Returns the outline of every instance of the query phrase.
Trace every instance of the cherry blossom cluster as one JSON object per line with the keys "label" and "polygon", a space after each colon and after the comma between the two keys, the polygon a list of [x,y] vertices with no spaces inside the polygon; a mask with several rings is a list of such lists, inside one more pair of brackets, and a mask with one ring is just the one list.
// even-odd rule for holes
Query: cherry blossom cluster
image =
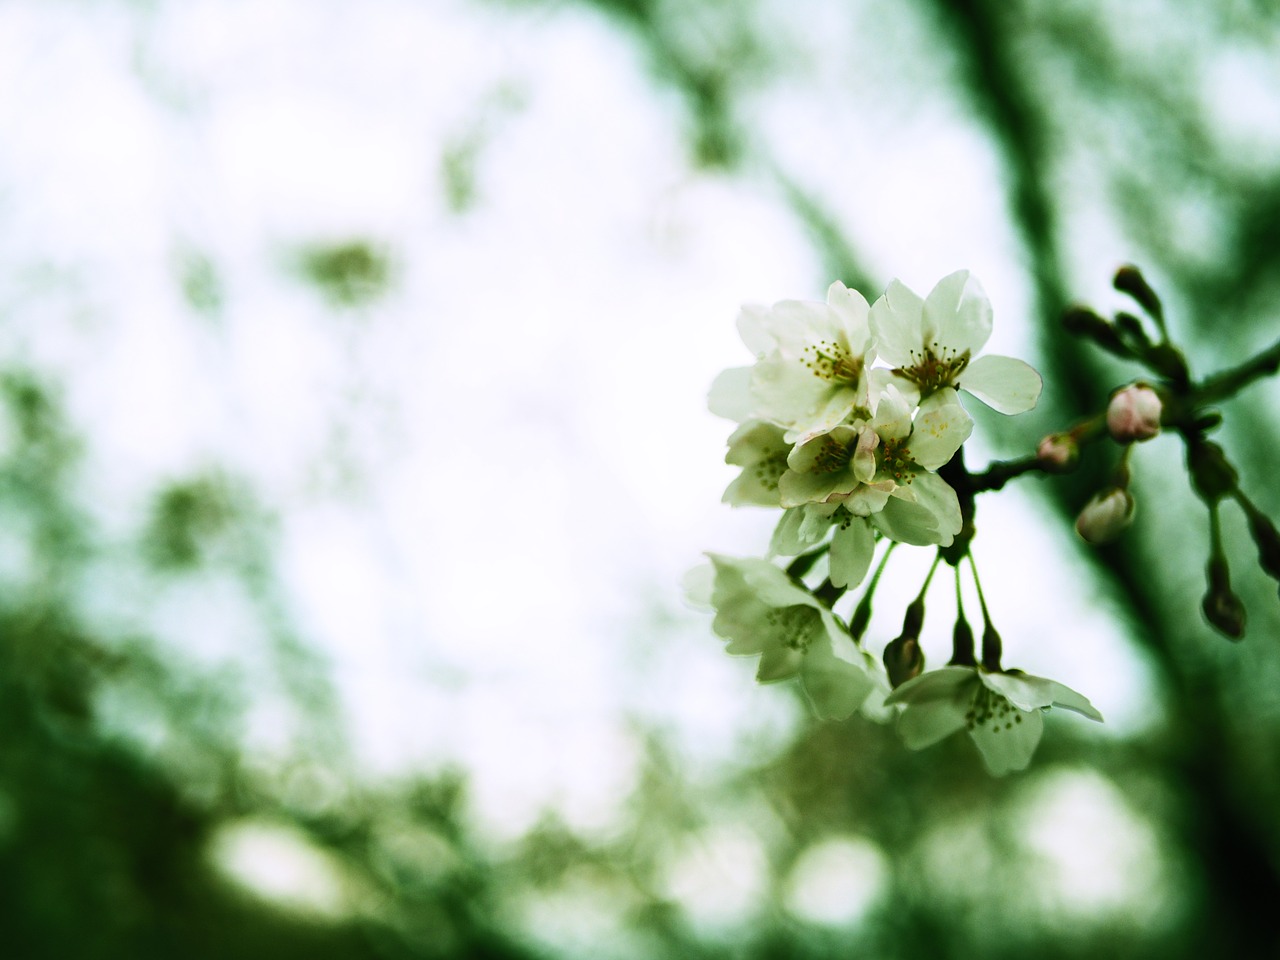
{"label": "cherry blossom cluster", "polygon": [[[1201,610],[1208,625],[1233,641],[1245,636],[1245,606],[1232,587],[1220,513],[1227,502],[1243,511],[1262,572],[1280,582],[1280,529],[1247,494],[1224,447],[1209,436],[1224,419],[1216,406],[1280,369],[1280,340],[1247,361],[1197,380],[1184,352],[1172,343],[1160,300],[1136,267],[1119,268],[1112,284],[1139,305],[1147,320],[1122,310],[1107,319],[1084,307],[1072,307],[1062,317],[1066,331],[1144,370],[1143,376],[1111,392],[1102,408],[1071,427],[1042,438],[1032,454],[969,471],[961,449],[974,428],[962,391],[1004,415],[1029,411],[1039,399],[1042,378],[1021,359],[980,354],[992,331],[992,308],[978,283],[964,270],[945,277],[923,299],[895,280],[873,305],[837,281],[822,302],[789,301],[743,309],[737,325],[755,363],[723,372],[711,388],[710,409],[736,422],[725,460],[741,470],[723,495],[726,503],[781,509],[766,558],[737,558],[714,554],[687,578],[689,598],[714,610],[713,627],[731,654],[759,656],[758,681],[798,678],[819,717],[840,719],[858,712],[875,721],[894,723],[908,747],[924,748],[962,729],[968,732],[990,771],[999,774],[1027,767],[1041,737],[1044,713],[1055,705],[1101,721],[1089,700],[1060,683],[1003,666],[1001,636],[992,623],[973,555],[975,498],[1023,475],[1068,473],[1079,467],[1085,447],[1120,448],[1118,457],[1102,487],[1085,491],[1075,527],[1083,542],[1103,547],[1123,534],[1136,517],[1130,464],[1135,447],[1166,434],[1182,440],[1191,490],[1207,509],[1209,552]],[[874,656],[864,645],[874,592],[898,544],[932,548],[937,553],[923,585],[905,612],[901,631]],[[921,640],[929,582],[943,561],[955,571],[957,612],[949,662],[927,670]],[[962,608],[961,566],[970,571],[981,610],[980,643]],[[859,587],[862,595],[846,614],[838,610],[846,592]]]}
{"label": "cherry blossom cluster", "polygon": [[924,300],[896,280],[874,306],[838,281],[829,288],[826,302],[782,301],[769,308],[744,307],[737,322],[744,341],[757,355],[755,365],[728,370],[714,382],[710,409],[741,424],[730,438],[726,461],[743,469],[725,493],[725,502],[783,508],[771,547],[774,554],[796,556],[830,538],[830,578],[835,587],[855,587],[868,572],[877,536],[907,544],[948,546],[960,531],[962,520],[957,494],[938,474],[969,436],[974,424],[958,397],[962,389],[1005,414],[1021,413],[1034,407],[1042,386],[1039,374],[1021,359],[977,355],[991,334],[991,306],[977,282],[964,270],[944,278]]}
{"label": "cherry blossom cluster", "polygon": [[[943,476],[974,427],[959,394],[963,391],[1002,414],[1020,414],[1035,406],[1043,384],[1037,371],[1011,356],[979,355],[992,331],[992,309],[979,283],[965,270],[944,277],[924,299],[896,280],[873,305],[838,281],[830,286],[825,303],[793,300],[742,309],[737,326],[756,362],[721,373],[711,389],[710,408],[739,424],[730,437],[726,462],[742,469],[723,495],[726,503],[782,509],[766,558],[733,558],[715,554],[689,577],[689,596],[715,610],[714,630],[728,641],[728,653],[761,656],[757,679],[764,683],[798,676],[819,717],[844,718],[857,711],[876,721],[895,721],[908,747],[921,748],[965,728],[994,774],[1026,767],[1040,739],[1045,710],[1060,705],[1100,721],[1101,717],[1084,697],[1053,681],[1002,668],[999,639],[982,599],[984,627],[980,660],[975,651],[972,631],[960,610],[949,665],[925,672],[920,644],[926,585],[907,612],[902,633],[875,658],[862,646],[872,595],[890,550],[897,544],[931,547],[957,571],[970,556],[972,491],[959,491]],[[834,609],[844,592],[863,583],[880,544],[886,544],[879,567],[847,622]],[[811,588],[803,578],[815,569],[827,575]],[[794,556],[785,569],[774,560]]]}

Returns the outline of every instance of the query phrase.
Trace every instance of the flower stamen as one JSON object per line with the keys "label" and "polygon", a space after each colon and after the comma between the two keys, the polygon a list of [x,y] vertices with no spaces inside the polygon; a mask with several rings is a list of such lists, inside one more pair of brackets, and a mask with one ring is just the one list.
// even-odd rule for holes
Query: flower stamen
{"label": "flower stamen", "polygon": [[841,344],[833,341],[824,340],[806,346],[800,361],[820,380],[856,383],[862,374],[864,365],[864,358],[853,354]]}
{"label": "flower stamen", "polygon": [[955,386],[959,375],[970,362],[970,350],[957,351],[949,347],[942,347],[935,341],[921,351],[910,350],[910,363],[893,371],[918,385],[923,397],[945,386]]}

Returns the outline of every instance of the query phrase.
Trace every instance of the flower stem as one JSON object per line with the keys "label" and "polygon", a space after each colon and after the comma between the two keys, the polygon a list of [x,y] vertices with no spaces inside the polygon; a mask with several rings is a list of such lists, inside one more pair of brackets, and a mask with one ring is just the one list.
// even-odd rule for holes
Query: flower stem
{"label": "flower stem", "polygon": [[992,624],[974,558],[970,552],[969,557],[972,575],[974,580],[978,595],[984,623],[984,629],[982,641],[982,666],[990,671],[1001,671],[1002,640]]}
{"label": "flower stem", "polygon": [[1279,340],[1257,356],[1235,367],[1218,373],[1210,377],[1193,392],[1193,405],[1197,407],[1222,401],[1235,395],[1254,381],[1280,372],[1280,341]]}
{"label": "flower stem", "polygon": [[872,600],[876,589],[892,552],[897,545],[897,541],[890,541],[862,597],[854,610],[849,623],[850,631],[855,640],[860,640],[865,631],[872,612]]}
{"label": "flower stem", "polygon": [[973,667],[976,663],[975,656],[973,631],[964,614],[959,566],[954,568],[955,577],[957,612],[957,618],[953,633],[953,654],[949,663],[952,665]]}
{"label": "flower stem", "polygon": [[829,550],[831,543],[824,543],[813,550],[798,556],[787,566],[786,571],[788,575],[794,579],[799,580],[811,569],[815,562]]}

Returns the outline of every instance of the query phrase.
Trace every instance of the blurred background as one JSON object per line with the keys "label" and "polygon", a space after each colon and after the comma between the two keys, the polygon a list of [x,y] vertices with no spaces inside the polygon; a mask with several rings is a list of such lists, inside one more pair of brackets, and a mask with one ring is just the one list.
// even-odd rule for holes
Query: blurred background
{"label": "blurred background", "polygon": [[[1065,338],[1057,319],[1071,302],[1114,310],[1113,270],[1135,261],[1162,295],[1197,375],[1247,358],[1276,338],[1280,266],[1280,11],[1264,0],[1195,5],[1126,0],[5,0],[0,9],[0,955],[26,958],[1012,958],[1273,956],[1280,952],[1280,606],[1236,514],[1225,515],[1235,583],[1250,608],[1250,637],[1232,646],[1199,616],[1208,533],[1171,437],[1135,451],[1139,522],[1119,546],[1090,553],[1071,534],[1071,518],[1109,472],[1115,450],[1091,451],[1078,475],[1022,481],[980,502],[975,552],[1010,664],[1068,683],[1100,707],[1106,726],[1055,713],[1029,772],[992,780],[966,737],[911,754],[882,726],[814,723],[793,685],[756,687],[753,662],[731,659],[678,586],[703,551],[762,554],[775,516],[720,506],[728,425],[704,410],[715,373],[750,359],[732,325],[742,302],[821,297],[836,277],[874,298],[894,276],[923,293],[955,268],[975,271],[996,309],[992,351],[1027,357],[1046,375],[1042,404],[1021,418],[978,417],[970,461],[1029,453],[1039,437],[1100,408],[1109,390],[1139,373]],[[1268,380],[1224,405],[1223,441],[1263,510],[1280,513],[1274,472],[1280,390]],[[929,555],[904,549],[888,570],[867,643],[878,653],[920,585]],[[933,664],[949,656],[948,584],[939,583],[923,641]]]}

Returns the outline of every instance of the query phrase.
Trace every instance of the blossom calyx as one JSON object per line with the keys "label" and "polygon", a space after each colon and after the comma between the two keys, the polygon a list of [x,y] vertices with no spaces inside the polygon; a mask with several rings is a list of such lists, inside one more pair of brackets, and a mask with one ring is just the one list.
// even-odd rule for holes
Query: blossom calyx
{"label": "blossom calyx", "polygon": [[1115,392],[1112,396],[1106,412],[1106,422],[1109,433],[1118,443],[1128,443],[1150,439],[1159,434],[1163,409],[1163,401],[1155,389],[1144,383],[1133,383]]}
{"label": "blossom calyx", "polygon": [[924,656],[917,637],[903,635],[890,642],[886,647],[882,655],[891,686],[895,688],[920,675],[924,666]]}
{"label": "blossom calyx", "polygon": [[1135,511],[1135,500],[1126,488],[1113,487],[1095,494],[1078,515],[1075,525],[1078,534],[1089,543],[1097,545],[1107,543],[1115,539],[1131,524]]}
{"label": "blossom calyx", "polygon": [[1243,603],[1231,587],[1227,564],[1224,557],[1216,556],[1211,558],[1207,566],[1208,590],[1202,601],[1202,611],[1212,626],[1233,641],[1242,639],[1245,633],[1246,613]]}
{"label": "blossom calyx", "polygon": [[1193,487],[1199,498],[1207,504],[1212,504],[1238,491],[1238,474],[1221,447],[1214,442],[1193,435],[1187,439],[1187,461]]}

